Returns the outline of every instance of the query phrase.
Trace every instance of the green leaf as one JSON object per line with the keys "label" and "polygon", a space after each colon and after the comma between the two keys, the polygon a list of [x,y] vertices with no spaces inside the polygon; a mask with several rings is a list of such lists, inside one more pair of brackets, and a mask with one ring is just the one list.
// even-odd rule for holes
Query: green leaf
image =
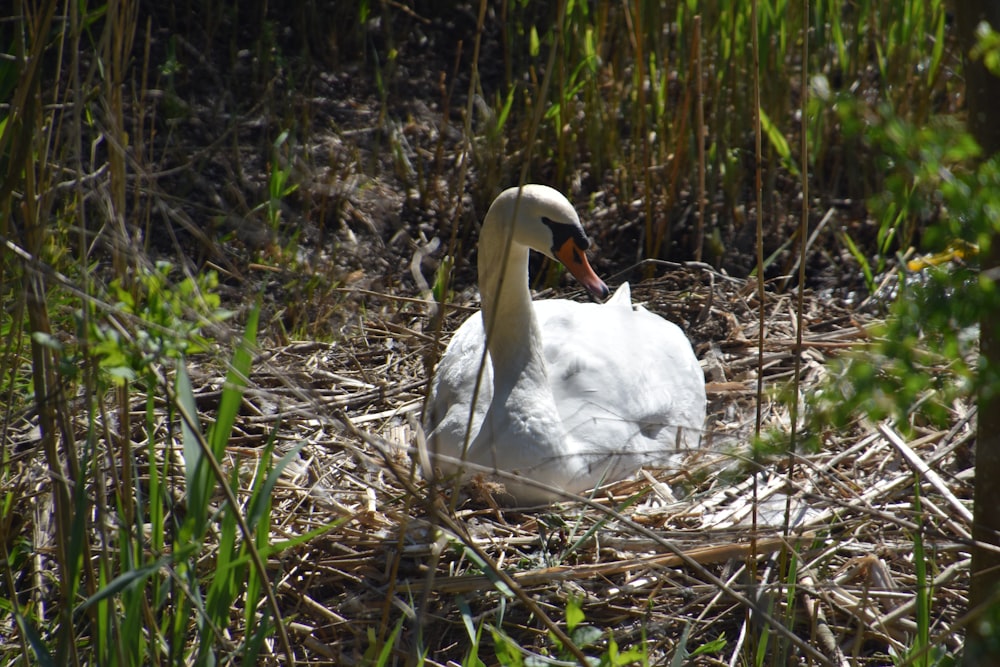
{"label": "green leaf", "polygon": [[509,637],[497,628],[490,626],[490,630],[494,643],[494,648],[498,663],[506,667],[523,667],[524,663],[524,659],[520,647]]}
{"label": "green leaf", "polygon": [[584,621],[585,617],[578,598],[572,596],[567,600],[566,615],[566,623],[569,634],[572,634],[577,625]]}
{"label": "green leaf", "polygon": [[727,644],[725,637],[725,633],[723,633],[715,639],[700,646],[690,653],[690,657],[695,657],[701,655],[706,655],[718,653],[724,650]]}
{"label": "green leaf", "polygon": [[116,385],[121,386],[127,383],[135,381],[137,377],[136,373],[132,368],[125,366],[114,366],[106,369],[105,370],[110,378]]}
{"label": "green leaf", "polygon": [[62,351],[63,347],[62,343],[56,338],[50,334],[40,331],[34,331],[31,335],[33,341],[42,346],[57,352]]}
{"label": "green leaf", "polygon": [[790,147],[786,139],[780,131],[772,122],[764,110],[759,109],[760,117],[761,127],[769,142],[772,147],[779,156],[786,167],[792,174],[797,176],[799,172],[792,159]]}

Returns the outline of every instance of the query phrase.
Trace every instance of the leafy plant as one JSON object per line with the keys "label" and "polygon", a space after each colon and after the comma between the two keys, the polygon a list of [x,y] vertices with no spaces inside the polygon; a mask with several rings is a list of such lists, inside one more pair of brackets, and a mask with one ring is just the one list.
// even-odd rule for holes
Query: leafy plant
{"label": "leafy plant", "polygon": [[267,216],[271,229],[277,231],[280,225],[282,208],[284,200],[298,189],[299,184],[289,184],[292,167],[292,159],[291,152],[288,146],[289,130],[283,130],[274,141],[272,149],[272,158],[269,165]]}
{"label": "leafy plant", "polygon": [[[104,320],[91,316],[87,321],[91,322],[92,351],[109,378],[118,383],[133,381],[153,364],[179,360],[188,355],[208,351],[211,343],[203,334],[204,326],[221,323],[232,316],[232,312],[222,308],[216,289],[219,280],[214,272],[207,272],[196,277],[189,276],[176,283],[171,280],[173,264],[161,260],[150,270],[141,269],[130,288],[124,287],[121,280],[114,280],[109,288],[116,299],[114,316]],[[123,318],[127,322],[139,322],[143,326],[133,327],[121,326]]]}
{"label": "leafy plant", "polygon": [[[589,664],[599,667],[617,667],[636,664],[648,664],[645,639],[639,647],[621,650],[613,635],[585,622],[585,615],[579,600],[571,596],[566,601],[565,622],[567,634],[576,645],[591,653],[596,653]],[[505,667],[531,667],[550,663],[547,659],[528,652],[498,626],[489,626],[494,643],[495,654],[499,663]],[[553,657],[561,662],[576,661],[575,656],[564,649],[558,639],[550,634],[549,640]]]}
{"label": "leafy plant", "polygon": [[898,229],[915,230],[919,221],[925,250],[935,253],[962,243],[963,252],[947,255],[955,261],[935,266],[915,264],[920,270],[914,273],[903,272],[885,323],[870,329],[873,342],[834,365],[830,385],[811,400],[818,430],[821,424],[844,424],[862,413],[875,420],[892,417],[904,426],[923,419],[941,425],[949,416],[953,397],[970,394],[979,385],[995,386],[997,370],[978,366],[976,326],[983,311],[1000,307],[1000,300],[991,281],[980,279],[976,271],[976,257],[971,248],[984,252],[1000,225],[994,212],[1000,209],[1000,167],[997,160],[974,163],[979,151],[969,137],[949,122],[916,127],[883,110],[883,121],[871,127],[872,141],[884,152],[883,164],[887,171],[885,193],[872,199],[872,210]]}

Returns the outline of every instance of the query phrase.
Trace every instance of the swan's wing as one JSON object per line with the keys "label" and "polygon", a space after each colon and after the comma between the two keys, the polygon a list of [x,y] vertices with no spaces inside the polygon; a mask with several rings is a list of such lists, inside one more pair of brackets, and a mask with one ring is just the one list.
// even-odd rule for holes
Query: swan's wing
{"label": "swan's wing", "polygon": [[630,290],[630,286],[628,282],[623,282],[614,293],[605,303],[605,305],[620,306],[632,307]]}
{"label": "swan's wing", "polygon": [[470,411],[480,367],[483,362],[484,336],[481,315],[477,313],[467,319],[456,331],[437,367],[432,384],[431,394],[424,415],[424,428],[427,435],[428,445],[432,452],[460,458],[467,439],[467,431],[472,430],[467,442],[472,442],[477,434],[492,397],[492,367],[488,354],[481,378],[480,389],[476,398],[476,408],[470,419]]}
{"label": "swan's wing", "polygon": [[[477,313],[471,317],[456,331],[435,372],[431,393],[424,416],[424,426],[430,453],[464,460],[488,469],[497,466],[503,470],[542,480],[548,487],[581,491],[583,487],[574,487],[572,482],[578,479],[579,460],[561,455],[560,447],[533,445],[534,439],[517,436],[521,427],[531,428],[537,424],[530,416],[510,423],[490,424],[489,410],[493,395],[493,368],[488,354],[475,404],[476,408],[470,421],[470,407],[483,352],[484,338],[481,316]],[[544,488],[520,483],[507,477],[498,477],[510,493],[522,503],[532,504],[550,501],[559,496]],[[431,464],[446,476],[457,472],[461,466],[437,456]],[[531,413],[532,404],[523,406],[519,414],[523,417]]]}
{"label": "swan's wing", "polygon": [[[582,492],[607,479],[621,478],[643,465],[671,465],[679,445],[696,447],[705,417],[704,377],[687,338],[678,327],[645,310],[554,300],[534,303],[542,335],[548,377],[565,441],[562,451],[535,451],[511,434],[516,430],[504,427],[500,443],[479,437],[492,397],[492,369],[488,358],[471,423],[470,408],[483,352],[483,332],[480,314],[473,315],[457,330],[436,371],[424,422],[430,451],[461,458],[464,443],[479,445],[468,454],[468,460],[490,466],[493,451],[503,452],[504,468],[546,480],[564,490]],[[518,499],[544,499],[547,494],[514,484]],[[449,466],[439,465],[443,473],[455,469]]]}
{"label": "swan's wing", "polygon": [[693,447],[697,445],[705,417],[705,393],[704,376],[687,338],[677,326],[643,309],[609,309],[604,305],[550,301],[537,303],[550,382],[566,432],[582,448],[591,452],[596,466],[611,456],[617,457],[622,467],[636,468],[644,464],[665,465],[673,459],[678,447]]}

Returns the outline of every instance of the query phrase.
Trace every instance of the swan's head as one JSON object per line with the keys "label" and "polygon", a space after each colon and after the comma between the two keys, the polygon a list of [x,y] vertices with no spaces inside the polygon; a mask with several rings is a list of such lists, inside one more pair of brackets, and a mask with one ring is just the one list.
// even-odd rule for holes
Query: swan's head
{"label": "swan's head", "polygon": [[484,230],[488,227],[507,230],[513,225],[511,240],[540,252],[551,258],[561,262],[579,282],[598,298],[608,297],[609,290],[605,283],[595,274],[586,257],[585,251],[590,244],[574,208],[565,196],[553,188],[537,184],[527,184],[520,188],[514,187],[503,191],[493,202],[484,220]]}

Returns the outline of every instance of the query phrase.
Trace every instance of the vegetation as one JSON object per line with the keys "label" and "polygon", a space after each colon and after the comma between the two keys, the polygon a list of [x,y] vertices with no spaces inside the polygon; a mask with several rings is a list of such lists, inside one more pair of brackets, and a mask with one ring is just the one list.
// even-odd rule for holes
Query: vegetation
{"label": "vegetation", "polygon": [[[998,598],[987,591],[976,614],[964,618],[971,519],[969,500],[974,396],[996,386],[996,367],[980,362],[976,325],[1000,305],[978,253],[995,253],[1000,167],[964,133],[965,66],[953,16],[944,0],[771,1],[644,2],[360,3],[66,3],[20,0],[0,27],[0,334],[0,631],[2,664],[567,664],[782,664],[792,661],[951,665],[962,656],[962,628],[997,622]],[[526,180],[550,183],[577,202],[599,250],[595,264],[604,275],[648,283],[636,290],[659,312],[690,325],[705,361],[723,354],[724,379],[749,391],[715,390],[711,423],[729,464],[696,462],[686,475],[657,474],[545,513],[520,514],[440,495],[422,483],[404,449],[419,442],[420,396],[444,334],[473,298],[475,227],[496,191]],[[996,66],[996,34],[985,30],[977,53],[985,67]],[[740,534],[712,532],[734,495],[743,501],[725,517]],[[537,287],[557,284],[562,277],[537,264]],[[668,503],[667,482],[688,495],[683,506]],[[840,334],[859,331],[867,342],[848,350]]]}

